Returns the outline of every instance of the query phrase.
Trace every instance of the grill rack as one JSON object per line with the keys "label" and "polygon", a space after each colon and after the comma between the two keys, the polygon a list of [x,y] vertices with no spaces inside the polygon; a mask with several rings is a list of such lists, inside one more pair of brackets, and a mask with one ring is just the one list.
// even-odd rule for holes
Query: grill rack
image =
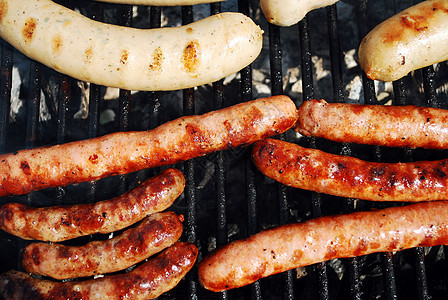
{"label": "grill rack", "polygon": [[[185,173],[187,184],[183,197],[172,208],[185,215],[183,240],[197,243],[202,256],[207,254],[210,239],[216,238],[216,246],[224,245],[230,240],[242,238],[259,231],[267,224],[285,224],[293,221],[290,211],[299,202],[312,213],[307,218],[328,214],[334,211],[326,195],[294,190],[279,184],[268,181],[251,165],[248,148],[214,153],[203,158],[194,159],[175,165]],[[440,274],[427,272],[427,264],[434,250],[446,252],[445,247],[436,247],[427,253],[421,248],[403,251],[394,255],[390,253],[373,254],[362,258],[341,259],[345,270],[343,279],[336,282],[327,261],[306,268],[308,275],[304,278],[295,280],[295,271],[290,271],[263,279],[247,287],[220,293],[212,293],[205,290],[197,283],[196,268],[174,289],[160,298],[217,299],[272,299],[276,298],[293,299],[360,299],[369,298],[374,286],[369,286],[362,278],[366,265],[374,263],[381,268],[380,293],[381,299],[440,299],[447,290],[447,272]],[[26,122],[18,128],[26,133],[23,141],[11,144],[12,136],[18,131],[11,128],[9,117],[14,59],[18,52],[2,41],[2,54],[0,78],[0,149],[2,153],[22,148],[37,147],[43,143],[42,135],[49,129],[39,122],[41,99],[41,80],[44,67],[38,63],[31,61],[30,85],[26,104]],[[327,19],[333,98],[327,101],[345,102],[341,44],[338,27],[337,4],[325,8]],[[311,40],[313,33],[308,16],[293,28],[297,31],[302,80],[304,101],[316,97],[314,88]],[[74,125],[68,115],[74,97],[71,90],[72,79],[60,74],[57,98],[57,129],[52,143],[62,143],[68,140],[70,127]],[[282,54],[282,28],[267,23],[271,90],[272,95],[283,94]],[[100,181],[81,184],[73,188],[78,193],[83,193],[86,202],[96,201],[107,195],[99,195],[107,184],[102,182],[119,182],[118,188],[113,193],[123,193],[135,181],[156,174],[159,169],[153,169]],[[231,104],[226,97],[226,88],[222,80],[212,84],[213,109],[218,109],[228,105],[253,99],[252,70],[251,65],[240,72],[238,99]],[[37,192],[5,200],[27,203],[31,205],[50,205],[66,203],[71,187],[62,187],[49,192]],[[100,110],[103,103],[101,87],[91,84],[86,139],[100,134]],[[415,73],[422,78],[425,105],[446,108],[447,104],[438,97],[435,86],[436,72],[431,66]],[[143,130],[153,128],[163,122],[164,115],[161,92],[147,92],[148,120],[138,129]],[[342,154],[358,155],[356,145],[340,145],[311,138],[297,140],[295,136],[287,133],[278,138],[305,144],[310,147],[333,149]],[[121,90],[118,102],[118,124],[114,131],[130,131],[131,91]],[[204,207],[210,209],[209,205],[201,202],[208,196],[198,188],[204,172],[204,164],[214,164],[214,191],[211,211],[204,211]],[[368,0],[353,0],[357,13],[358,41],[374,26],[367,25],[369,4]],[[241,162],[245,188],[244,203],[234,203],[231,185],[236,183],[230,174],[237,163]],[[421,154],[416,150],[392,150],[379,147],[365,147],[370,150],[372,160],[383,161],[391,151],[408,160],[417,159]],[[1,232],[0,242],[7,241],[2,247],[13,245],[17,255],[13,262],[5,260],[0,264],[21,270],[19,251],[27,242]],[[393,105],[415,104],[407,91],[408,79],[402,79],[393,83]],[[358,203],[357,199],[333,199],[340,205],[338,213],[347,212],[368,207],[375,208],[398,204]],[[197,113],[195,89],[182,90],[183,116]],[[378,104],[374,82],[369,80],[362,72],[362,78],[365,103]],[[398,259],[407,261],[414,271],[410,286],[403,285],[403,272],[397,270]],[[150,7],[150,28],[161,27],[161,7]],[[132,6],[119,5],[122,12],[121,25],[132,26]],[[238,10],[250,16],[254,14],[253,4],[246,0],[238,0]],[[193,6],[182,7],[182,24],[193,22]],[[92,18],[102,19],[104,4],[99,3],[92,6]],[[244,220],[238,223],[239,232],[235,234],[229,232],[229,226],[242,216]],[[210,14],[219,13],[222,9],[221,2],[210,4]],[[398,11],[402,1],[393,1],[394,10]],[[73,8],[72,1],[59,1],[64,5]],[[102,236],[77,239],[81,243]],[[245,206],[238,214],[232,209],[236,206]],[[263,210],[263,205],[275,208],[276,214],[270,209]],[[41,197],[48,197],[53,203],[46,203]],[[427,284],[431,275],[431,283],[439,282],[439,286]],[[236,162],[230,162],[229,156],[237,157]],[[209,222],[216,227],[210,229]]]}

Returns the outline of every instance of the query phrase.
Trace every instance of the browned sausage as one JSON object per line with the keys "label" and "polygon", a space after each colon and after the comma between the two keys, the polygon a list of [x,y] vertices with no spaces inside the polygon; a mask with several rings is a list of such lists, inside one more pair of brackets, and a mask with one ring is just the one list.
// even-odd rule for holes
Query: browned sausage
{"label": "browned sausage", "polygon": [[36,208],[17,203],[7,203],[0,208],[0,229],[24,239],[32,239],[57,242],[95,233],[110,233],[127,227],[141,220],[150,213],[162,211],[171,206],[175,199],[182,194],[185,184],[185,179],[182,173],[176,169],[168,169],[163,171],[158,175],[145,181],[142,185],[122,195],[112,199],[94,203],[62,206]]}
{"label": "browned sausage", "polygon": [[177,215],[173,212],[165,212],[151,215],[144,219],[137,227],[129,229],[117,237],[103,241],[94,241],[82,246],[68,246],[52,243],[32,243],[25,247],[22,253],[22,265],[26,271],[34,274],[48,276],[57,279],[64,279],[80,277],[86,277],[98,274],[103,274],[123,270],[170,246],[179,239],[182,233],[182,223],[183,217]]}
{"label": "browned sausage", "polygon": [[448,110],[433,108],[413,106],[399,106],[365,105],[341,103],[328,103],[324,100],[310,100],[303,103],[298,109],[299,117],[294,129],[303,135],[319,137],[338,142],[342,142],[397,147],[440,149],[448,148]]}
{"label": "browned sausage", "polygon": [[390,81],[397,80],[407,75],[409,72],[441,62],[448,60],[448,52],[445,50],[448,46],[448,2],[445,0],[426,0],[416,4],[404,10],[385,20],[374,28],[362,39],[358,51],[358,61],[361,69],[365,71],[367,77],[373,80]]}
{"label": "browned sausage", "polygon": [[414,204],[403,207],[396,207],[370,212],[358,212],[344,215],[330,216],[313,219],[306,222],[281,226],[263,231],[246,239],[233,242],[211,253],[199,264],[198,270],[200,283],[206,288],[216,292],[239,287],[249,284],[261,278],[295,268],[337,258],[358,256],[372,253],[390,251],[397,251],[414,247],[448,244],[448,201],[426,202]]}
{"label": "browned sausage", "polygon": [[272,139],[268,139],[255,144],[252,153],[252,160],[259,170],[265,175],[288,186],[324,193],[337,196],[377,201],[408,201],[412,202],[434,200],[448,200],[448,160],[428,161],[422,161],[410,163],[377,163],[364,161],[353,157],[331,154],[319,150],[304,148],[296,144]]}
{"label": "browned sausage", "polygon": [[169,165],[213,152],[250,144],[261,139],[284,132],[293,126],[297,119],[297,109],[293,101],[285,96],[276,96],[243,103],[201,115],[183,117],[164,124],[150,131],[136,132],[119,132],[92,139],[47,147],[24,150],[0,156],[0,196],[29,193],[34,190],[65,185],[98,179],[108,176],[128,173],[139,170],[164,165]]}
{"label": "browned sausage", "polygon": [[191,243],[177,242],[153,259],[146,262],[127,273],[107,276],[101,278],[82,281],[57,282],[39,279],[34,278],[25,273],[16,271],[9,271],[0,275],[0,295],[5,299],[109,299],[153,299],[176,286],[179,282],[193,266],[196,260],[197,254],[197,247]]}

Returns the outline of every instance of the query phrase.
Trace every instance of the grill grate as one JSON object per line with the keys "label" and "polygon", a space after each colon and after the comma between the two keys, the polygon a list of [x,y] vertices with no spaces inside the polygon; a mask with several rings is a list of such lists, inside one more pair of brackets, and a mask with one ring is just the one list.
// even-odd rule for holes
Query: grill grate
{"label": "grill grate", "polygon": [[[43,103],[43,79],[49,74],[47,68],[28,59],[30,66],[29,83],[24,103],[25,115],[20,121],[10,119],[13,84],[13,66],[23,57],[2,41],[0,84],[0,152],[10,152],[22,148],[30,148],[49,143],[62,143],[72,140],[94,137],[109,131],[145,130],[153,128],[175,117],[200,113],[254,99],[253,64],[240,71],[237,79],[230,83],[220,80],[209,86],[184,90],[178,100],[169,92],[145,92],[137,105],[130,90],[120,90],[116,104],[104,100],[104,87],[89,84],[88,117],[84,120],[73,120],[73,109],[79,102],[75,80],[58,74],[54,116],[55,135],[39,118],[43,104],[51,109],[53,103]],[[197,244],[200,250],[200,257],[205,255],[215,246],[223,245],[232,240],[246,237],[272,225],[286,224],[297,219],[313,218],[335,212],[340,213],[361,209],[385,207],[390,204],[367,203],[353,199],[335,199],[321,194],[299,191],[267,181],[254,167],[250,161],[250,148],[215,153],[175,165],[182,170],[187,180],[184,194],[172,208],[185,216],[183,240]],[[433,252],[445,252],[446,247],[433,247],[427,255],[424,248],[402,251],[394,255],[390,252],[340,260],[343,278],[337,278],[330,261],[305,268],[308,276],[295,280],[296,271],[292,270],[260,280],[247,287],[220,293],[210,293],[198,284],[196,268],[174,289],[160,298],[217,299],[369,299],[376,296],[386,299],[414,298],[423,299],[442,298],[447,289],[447,274],[438,272],[432,261],[430,271],[428,263],[435,259]],[[159,172],[157,168],[113,178],[16,197],[6,200],[23,202],[32,205],[50,205],[77,202],[93,202],[122,193],[135,184]],[[299,60],[293,63],[300,66],[302,101],[320,97],[313,58],[312,39],[316,37],[316,30],[310,26],[313,12],[286,33],[293,32]],[[330,101],[347,102],[344,78],[343,49],[341,45],[337,4],[319,10],[326,12],[328,52],[332,88]],[[270,94],[277,95],[285,93],[285,54],[292,49],[283,47],[285,29],[264,22],[268,44],[263,51],[268,50]],[[415,77],[421,80],[424,105],[446,108],[447,104],[437,91],[437,73],[432,66],[416,71]],[[0,250],[9,249],[0,256],[4,271],[10,268],[21,270],[19,250],[29,243],[0,232]],[[133,26],[134,7],[128,6],[86,2],[89,6],[89,17],[104,21],[106,9],[115,8],[119,25]],[[372,1],[358,0],[346,2],[353,3],[357,17],[357,44],[370,29],[369,5]],[[420,104],[420,100],[409,96],[410,90],[408,77],[394,82],[392,104],[397,105]],[[343,155],[359,155],[357,145],[337,144],[311,138],[300,141],[313,148],[334,149]],[[361,103],[378,104],[375,83],[360,72],[363,95]],[[117,121],[113,129],[105,129],[100,120],[103,107],[116,107]],[[164,7],[150,7],[148,28],[160,28],[163,23]],[[253,17],[260,13],[257,1],[238,0],[238,11]],[[391,150],[380,147],[367,147],[372,160],[381,161],[388,159]],[[180,7],[181,24],[188,24],[194,20],[195,6]],[[133,108],[144,101],[141,121],[136,129],[133,121]],[[413,160],[422,156],[418,151],[403,149],[398,156]],[[210,15],[224,11],[222,2],[209,4]],[[286,133],[278,138],[298,142],[294,134]],[[78,239],[79,244],[103,236],[99,235]],[[85,129],[82,133],[74,132],[77,124]],[[74,9],[72,1],[63,1],[64,5]],[[405,2],[395,0],[394,10]],[[169,112],[175,105],[181,107],[181,111]],[[368,271],[376,268],[381,269],[369,276]],[[412,272],[403,271],[404,266],[411,268]],[[19,132],[26,132],[22,139]],[[373,278],[379,274],[383,279]],[[440,286],[431,286],[436,281]]]}

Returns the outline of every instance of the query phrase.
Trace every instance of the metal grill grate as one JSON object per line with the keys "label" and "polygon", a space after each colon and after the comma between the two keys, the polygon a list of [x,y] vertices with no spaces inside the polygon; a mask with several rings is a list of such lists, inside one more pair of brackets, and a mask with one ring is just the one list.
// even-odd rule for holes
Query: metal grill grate
{"label": "metal grill grate", "polygon": [[[253,67],[249,66],[240,71],[237,79],[230,83],[221,80],[201,89],[207,97],[198,96],[198,89],[182,90],[181,102],[168,105],[167,92],[146,92],[135,104],[131,91],[120,90],[118,100],[110,104],[104,100],[103,87],[90,84],[90,88],[87,119],[73,120],[75,105],[79,105],[79,94],[74,87],[75,80],[63,75],[57,77],[57,92],[51,124],[39,120],[42,103],[42,78],[48,74],[47,69],[36,62],[27,61],[30,65],[29,84],[24,103],[25,117],[19,120],[10,120],[13,68],[17,59],[24,60],[18,52],[2,41],[0,84],[0,149],[1,153],[48,144],[93,137],[112,131],[142,130],[151,129],[175,117],[200,113],[253,99]],[[364,208],[379,208],[385,204],[360,203],[355,199],[330,199],[338,204],[332,205],[328,196],[295,190],[266,180],[250,163],[250,147],[215,153],[178,164],[187,179],[187,185],[183,196],[175,203],[173,210],[185,215],[183,240],[195,243],[200,248],[200,257],[206,255],[213,247],[223,245],[232,240],[246,237],[266,227],[295,221],[291,212],[297,210],[301,220],[335,212],[342,213]],[[174,289],[160,298],[174,299],[370,299],[375,296],[384,299],[408,299],[412,297],[420,299],[441,298],[447,293],[447,271],[439,272],[435,262],[431,264],[431,270],[427,272],[427,262],[435,259],[434,252],[445,252],[445,247],[434,247],[431,251],[421,248],[401,252],[396,255],[385,253],[341,260],[342,278],[338,278],[329,261],[305,268],[308,275],[297,280],[295,270],[265,278],[247,287],[220,293],[212,293],[203,289],[198,283],[196,268]],[[137,182],[158,173],[155,169],[84,184],[5,199],[3,201],[17,201],[35,205],[48,205],[96,201],[123,193]],[[302,94],[297,103],[317,97],[312,44],[316,29],[309,26],[313,12],[287,32],[294,32],[295,48],[301,60],[293,62],[301,68]],[[326,11],[327,35],[332,93],[331,102],[346,102],[342,51],[337,4],[319,10]],[[284,72],[282,43],[286,29],[265,23],[265,36],[269,40],[263,51],[268,51],[270,94],[284,94]],[[20,250],[28,243],[2,232],[0,236],[0,250],[5,249],[1,257],[2,272],[11,268],[22,270],[20,263]],[[424,105],[446,108],[447,104],[436,90],[436,72],[432,66],[416,72],[422,83]],[[80,3],[90,6],[91,18],[103,20],[105,8],[114,8],[120,25],[133,26],[133,6],[84,2]],[[346,1],[355,7],[358,34],[356,44],[370,29],[369,0]],[[393,105],[418,104],[409,94],[409,80],[405,78],[393,83]],[[306,137],[306,146],[327,149],[337,149],[338,154],[358,155],[357,145],[338,145]],[[358,70],[362,79],[363,103],[378,103],[374,83]],[[112,128],[104,128],[100,121],[101,113],[104,107],[116,108],[117,120]],[[238,10],[254,18],[259,11],[257,1],[238,0]],[[157,28],[162,26],[163,7],[150,7],[148,27]],[[388,160],[391,150],[378,147],[367,147],[373,161]],[[193,22],[195,6],[180,7],[181,24]],[[416,151],[405,149],[398,155],[410,161],[422,156]],[[133,119],[133,109],[138,104],[144,108],[137,127]],[[209,4],[211,15],[223,11],[222,3]],[[278,138],[297,142],[296,136],[288,133]],[[182,107],[182,111],[167,112],[175,106]],[[63,5],[74,8],[72,1],[63,1]],[[394,1],[395,12],[401,3],[407,1]],[[78,239],[81,243],[101,236]],[[80,132],[75,130],[76,126],[84,127]],[[405,283],[409,278],[411,283],[409,287]],[[53,104],[46,103],[50,110]]]}

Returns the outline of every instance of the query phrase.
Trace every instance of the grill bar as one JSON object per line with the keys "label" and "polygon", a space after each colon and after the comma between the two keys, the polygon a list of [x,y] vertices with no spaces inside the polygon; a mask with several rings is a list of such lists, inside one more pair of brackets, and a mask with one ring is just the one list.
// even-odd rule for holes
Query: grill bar
{"label": "grill bar", "polygon": [[34,147],[38,144],[39,140],[38,132],[39,124],[39,117],[41,96],[40,81],[40,70],[41,68],[39,64],[33,61],[31,62],[30,83],[30,89],[29,93],[30,97],[30,100],[27,104],[27,117],[26,134],[25,147],[30,148]]}
{"label": "grill bar", "polygon": [[386,293],[386,299],[390,300],[394,300],[397,299],[397,291],[395,279],[394,268],[393,259],[393,255],[391,252],[387,252],[382,254],[382,263],[384,282]]}
{"label": "grill bar", "polygon": [[[308,24],[308,18],[306,15],[299,23],[299,34],[301,58],[302,90],[303,88],[303,102],[315,98],[314,93],[313,70],[312,63],[311,40],[310,31]],[[329,299],[328,279],[327,272],[327,262],[323,262],[314,265],[314,269],[317,274],[317,294],[321,300]],[[321,216],[321,205],[322,195],[314,192],[311,197],[312,213],[313,217],[317,217]],[[316,139],[312,137],[311,138],[307,138],[308,146],[316,149]]]}
{"label": "grill bar", "polygon": [[[195,159],[184,162],[184,173],[186,180],[186,186],[184,192],[187,205],[186,222],[185,228],[187,241],[196,244],[197,240],[197,200],[195,187],[196,187],[194,176],[195,174]],[[190,88],[183,90],[183,111],[184,115],[193,115],[195,112],[195,104],[194,89]],[[187,277],[188,285],[188,291],[189,299],[197,299],[198,297],[197,292],[198,284],[191,272]],[[194,21],[193,16],[193,6],[182,6],[182,24],[188,24]]]}
{"label": "grill bar", "polygon": [[[330,59],[333,90],[333,101],[341,103],[345,101],[343,77],[341,45],[339,35],[337,9],[336,4],[327,7],[327,14],[329,38]],[[350,295],[351,299],[361,299],[361,290],[359,275],[359,269],[358,258],[355,257],[344,260],[348,271],[349,285]],[[355,210],[354,203],[355,203],[353,199],[345,199],[344,213],[350,212]],[[340,155],[352,155],[352,147],[346,143],[342,143],[340,151]]]}
{"label": "grill bar", "polygon": [[0,150],[3,154],[6,150],[7,130],[8,126],[11,97],[12,79],[13,65],[13,50],[10,46],[3,42],[2,45],[2,55],[0,77],[0,94],[2,101],[0,108],[1,109],[0,114]]}
{"label": "grill bar", "polygon": [[[270,68],[271,76],[271,95],[279,95],[283,94],[282,58],[281,35],[280,27],[268,23],[269,39]],[[289,217],[289,201],[287,195],[287,186],[278,183],[279,218],[279,224],[286,224],[290,222]],[[283,299],[294,299],[294,290],[293,271],[291,270],[282,274],[283,278]],[[284,135],[280,135],[279,138],[284,140]]]}
{"label": "grill bar", "polygon": [[[248,157],[245,164],[246,182],[247,216],[247,236],[257,233],[259,229],[257,219],[258,215],[257,206],[257,197],[258,199],[256,182],[255,178],[256,170],[249,157]],[[241,102],[246,102],[253,99],[252,78],[252,66],[250,65],[240,70],[241,80],[240,92],[241,94]],[[262,300],[262,290],[260,281],[257,281],[250,285],[250,300]],[[252,16],[250,5],[248,0],[238,0],[238,11],[248,16]]]}
{"label": "grill bar", "polygon": [[329,44],[330,56],[331,70],[331,74],[333,89],[333,101],[344,102],[344,87],[342,73],[341,51],[341,47],[339,37],[337,14],[336,4],[327,7],[327,20],[328,24]]}

